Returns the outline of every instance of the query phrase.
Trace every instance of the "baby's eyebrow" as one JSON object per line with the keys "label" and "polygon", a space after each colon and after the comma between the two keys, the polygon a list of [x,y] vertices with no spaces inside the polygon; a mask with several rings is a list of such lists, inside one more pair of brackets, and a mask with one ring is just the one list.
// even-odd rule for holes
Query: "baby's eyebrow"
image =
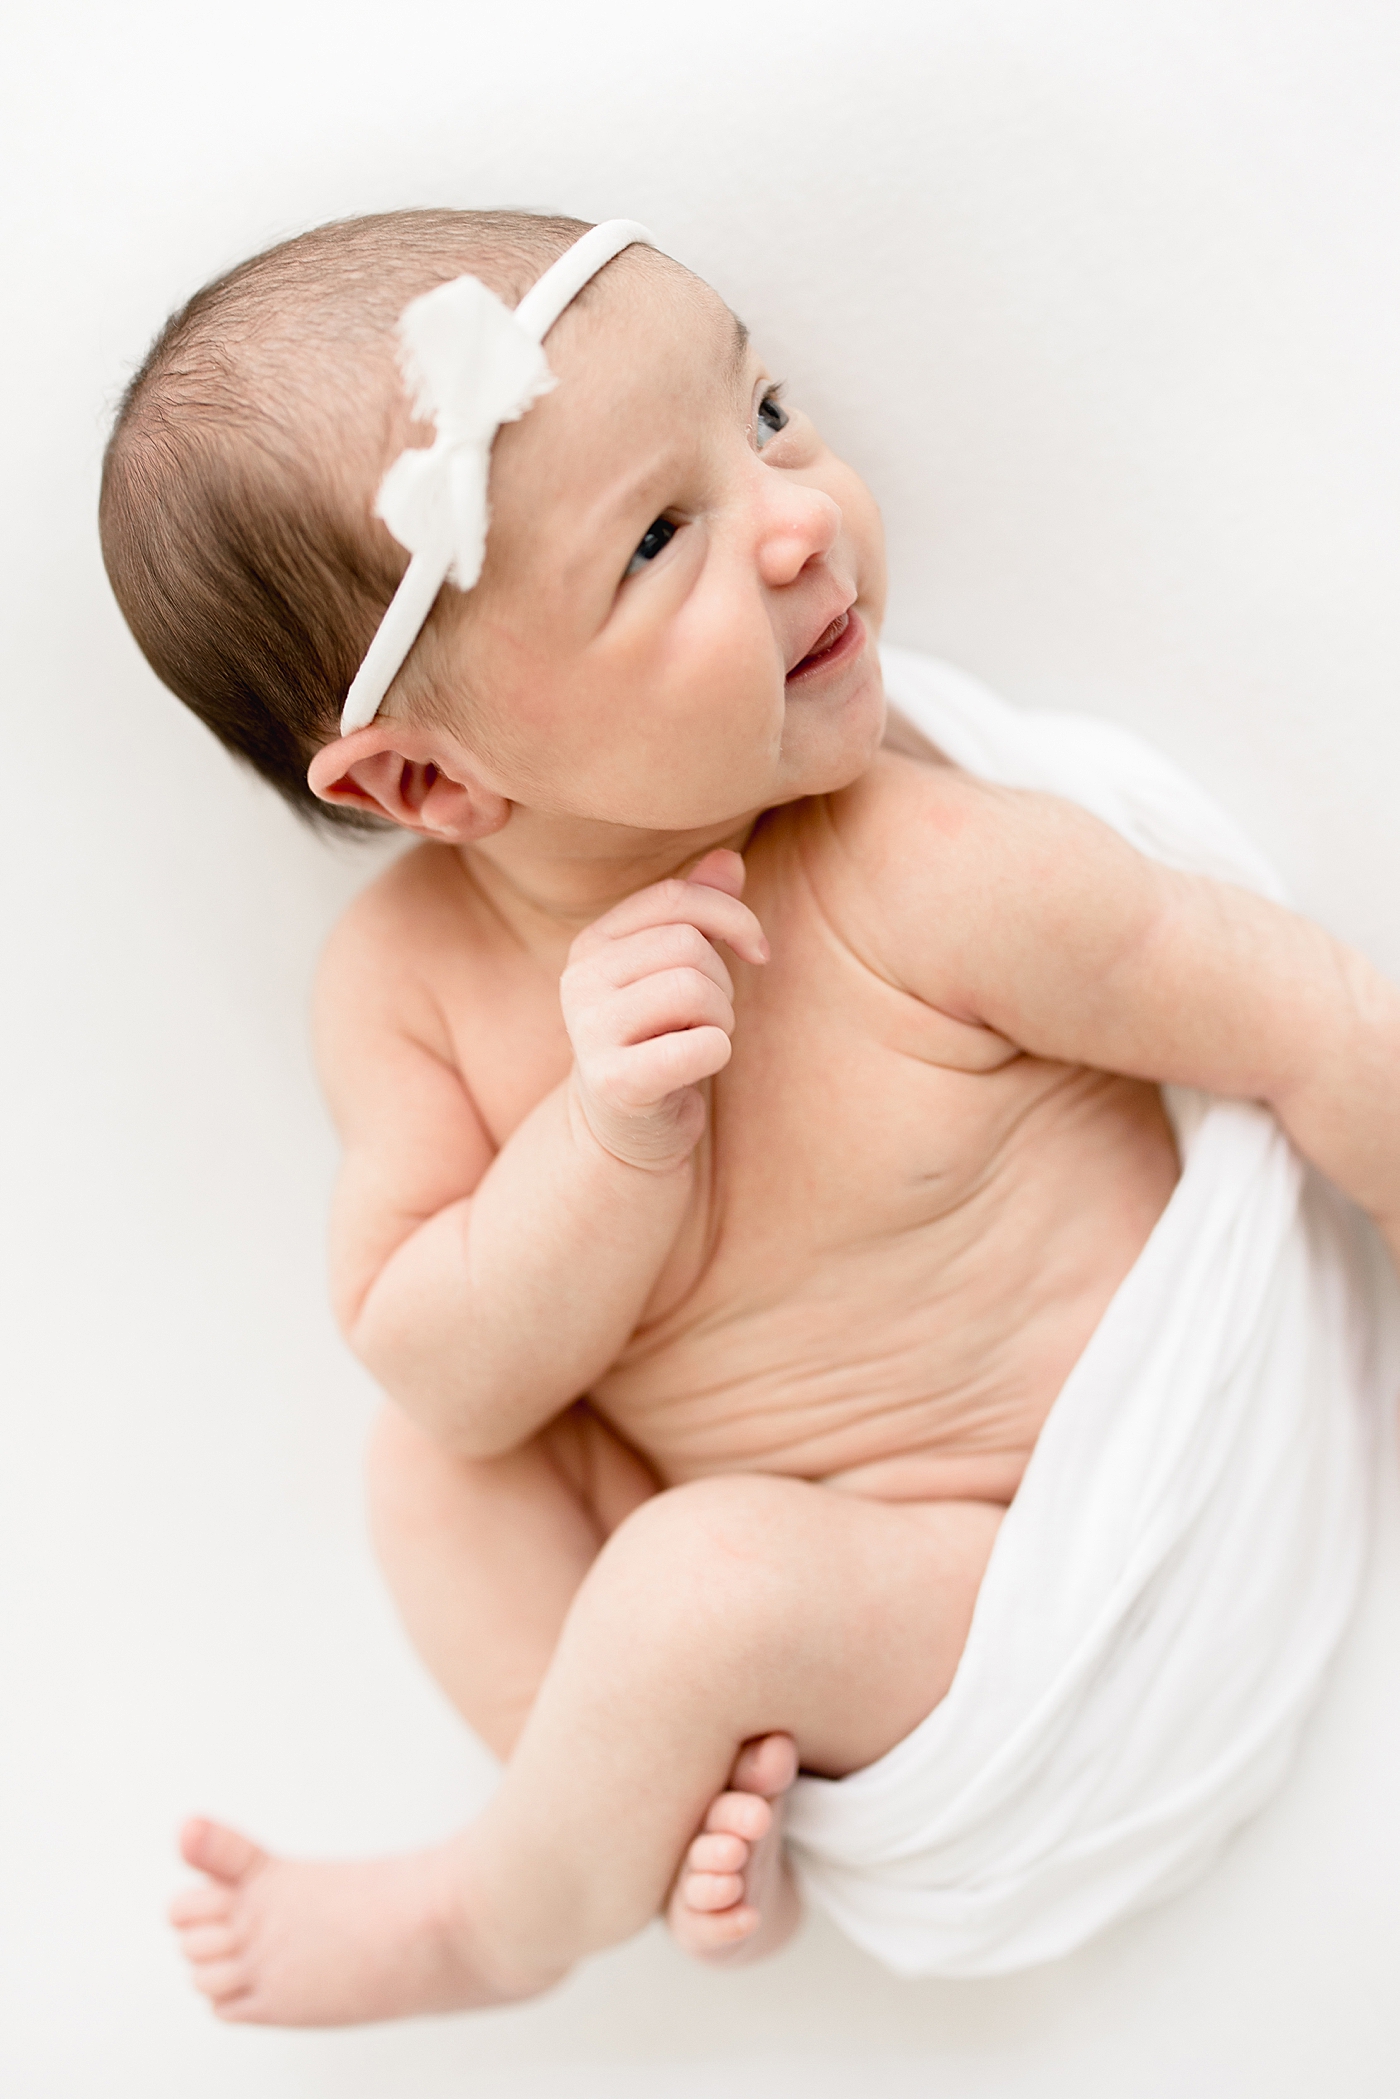
{"label": "baby's eyebrow", "polygon": [[750,338],[750,333],[746,325],[738,316],[731,313],[734,331],[731,368],[733,375],[737,377],[741,370],[747,355]]}

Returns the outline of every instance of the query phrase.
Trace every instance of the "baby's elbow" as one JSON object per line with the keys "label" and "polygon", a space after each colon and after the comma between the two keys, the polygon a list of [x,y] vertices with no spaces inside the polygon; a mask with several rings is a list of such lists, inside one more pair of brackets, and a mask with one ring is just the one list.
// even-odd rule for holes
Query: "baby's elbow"
{"label": "baby's elbow", "polygon": [[384,1393],[418,1429],[460,1461],[483,1462],[503,1457],[519,1446],[520,1436],[498,1396],[458,1361],[470,1352],[437,1344],[389,1313],[371,1288],[343,1330],[351,1351]]}

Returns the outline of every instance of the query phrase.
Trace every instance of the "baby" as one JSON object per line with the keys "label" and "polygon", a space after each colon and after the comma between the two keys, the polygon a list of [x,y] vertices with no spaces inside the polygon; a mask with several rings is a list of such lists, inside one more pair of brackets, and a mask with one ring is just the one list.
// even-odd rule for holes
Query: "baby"
{"label": "baby", "polygon": [[379,705],[343,707],[406,567],[403,546],[374,508],[386,467],[435,435],[400,383],[394,323],[411,300],[468,272],[512,307],[586,228],[528,215],[417,212],[343,223],[286,243],[204,290],[169,325],[128,392],[109,451],[101,511],[108,572],[133,631],[159,675],[296,805],[355,826],[398,825],[418,841],[355,904],[328,947],[317,1002],[323,1078],[346,1151],[333,1224],[334,1303],[348,1341],[388,1395],[370,1464],[375,1540],[411,1638],[452,1701],[507,1767],[486,1812],[440,1849],[368,1864],[286,1862],[208,1821],[186,1825],[183,1856],[205,1876],[172,1910],[197,1985],[227,2020],[323,2025],[522,1999],[664,1910],[680,1944],[706,1959],[749,1958],[782,1942],[798,1912],[779,1825],[797,1768],[834,1779],[865,1769],[911,1735],[950,1691],[1000,1526],[1057,1397],[1172,1199],[1180,1162],[1160,1083],[1267,1103],[1301,1151],[1400,1242],[1400,992],[1315,927],[1244,891],[1157,865],[1069,802],[984,784],[886,716],[877,646],[886,580],[876,504],[769,376],[743,328],[711,290],[637,238],[596,269],[547,336],[554,389],[487,418],[491,523],[478,578],[462,553]]}

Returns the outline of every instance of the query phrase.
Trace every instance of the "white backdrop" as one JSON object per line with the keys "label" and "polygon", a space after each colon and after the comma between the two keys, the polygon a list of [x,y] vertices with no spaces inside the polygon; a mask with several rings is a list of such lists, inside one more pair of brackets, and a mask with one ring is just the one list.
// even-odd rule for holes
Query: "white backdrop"
{"label": "white backdrop", "polygon": [[323,1310],[320,1240],[333,1148],[308,1070],[303,1009],[318,944],[373,858],[313,842],[158,689],[106,596],[93,529],[97,467],[111,401],[165,313],[207,276],[269,240],[333,215],[412,203],[521,204],[646,218],[667,248],[718,284],[884,502],[894,555],[891,638],[945,652],[1030,706],[1077,704],[1143,728],[1212,787],[1286,867],[1304,904],[1400,974],[1400,630],[1399,16],[1380,0],[706,0],[706,5],[246,0],[235,10],[156,0],[49,0],[6,27],[4,590],[11,776],[6,889],[5,1619],[0,2079],[10,2099],[610,2095],[898,2095],[1388,2099],[1400,2082],[1394,1967],[1400,1936],[1400,1518],[1390,1509],[1366,1605],[1293,1783],[1201,1889],[1057,1968],[995,1985],[897,1984],[818,1926],[774,1966],[727,1979],[689,1969],[654,1935],[593,1965],[548,2003],[487,2017],[332,2036],[220,2030],[189,1995],[161,1923],[177,1817],[203,1806],[283,1846],[348,1852],[433,1838],[482,1797],[491,1773],[404,1650],[365,1554],[357,1452],[373,1399]]}

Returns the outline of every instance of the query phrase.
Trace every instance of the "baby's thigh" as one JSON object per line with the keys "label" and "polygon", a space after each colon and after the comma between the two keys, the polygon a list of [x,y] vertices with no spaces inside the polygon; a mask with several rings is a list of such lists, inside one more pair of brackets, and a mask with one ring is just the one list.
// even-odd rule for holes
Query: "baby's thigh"
{"label": "baby's thigh", "polygon": [[[947,1695],[965,1646],[980,1585],[1005,1511],[1001,1505],[978,1501],[886,1502],[816,1487],[834,1505],[811,1543],[807,1603],[793,1653],[807,1673],[798,1738],[804,1767],[835,1777],[875,1761],[907,1736]],[[832,1657],[840,1657],[841,1668],[830,1670]]]}
{"label": "baby's thigh", "polygon": [[780,1728],[794,1734],[804,1768],[838,1777],[876,1760],[916,1727],[947,1693],[966,1642],[976,1598],[1004,1512],[1000,1505],[974,1501],[883,1502],[785,1477],[746,1475],[711,1478],[662,1493],[640,1509],[612,1538],[589,1579],[582,1631],[598,1601],[601,1633],[625,1625],[634,1660],[664,1656],[657,1687],[721,1694],[737,1740]]}

